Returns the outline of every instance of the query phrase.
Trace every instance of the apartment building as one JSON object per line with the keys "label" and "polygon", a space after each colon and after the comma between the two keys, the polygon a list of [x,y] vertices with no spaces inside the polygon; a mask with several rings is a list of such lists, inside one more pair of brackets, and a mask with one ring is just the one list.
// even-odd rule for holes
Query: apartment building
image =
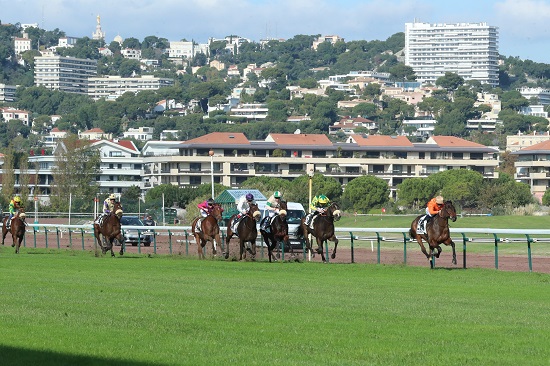
{"label": "apartment building", "polygon": [[[105,193],[112,192],[117,193],[121,193],[132,186],[136,186],[143,188],[141,176],[143,172],[142,158],[140,152],[131,140],[97,140],[92,142],[90,147],[99,150],[101,160],[100,169],[100,173],[97,178],[97,182],[100,188],[100,192]],[[32,178],[30,195],[34,195],[34,190],[38,188],[40,201],[47,203],[51,192],[51,187],[54,183],[53,176],[53,170],[56,165],[56,149],[62,148],[62,144],[58,144],[51,155],[35,155],[29,156],[29,168],[27,173]],[[16,189],[18,186],[20,172],[16,169]]]}
{"label": "apartment building", "polygon": [[35,69],[34,74],[36,86],[43,86],[48,89],[80,94],[88,95],[88,78],[95,76],[97,73],[97,60],[84,59],[54,55],[35,57]]}
{"label": "apartment building", "polygon": [[485,23],[456,23],[452,24],[442,23],[434,24],[418,22],[405,23],[405,64],[413,68],[419,82],[434,84],[436,80],[447,72],[455,73],[467,80],[475,80],[498,87],[498,27],[490,26]]}
{"label": "apartment building", "polygon": [[30,112],[24,110],[20,110],[10,107],[2,107],[4,108],[0,108],[0,112],[4,122],[7,122],[11,120],[19,120],[24,124],[30,127]]}
{"label": "apartment building", "polygon": [[546,138],[546,140],[511,153],[517,157],[517,161],[515,162],[516,172],[514,177],[516,181],[528,184],[534,197],[541,201],[544,194],[550,185],[550,137],[546,134],[540,136]]}
{"label": "apartment building", "polygon": [[19,55],[26,51],[28,51],[32,49],[31,45],[31,41],[25,33],[23,37],[15,37],[14,40],[14,50],[16,55]]}
{"label": "apartment building", "polygon": [[526,134],[519,132],[515,135],[508,135],[506,138],[506,151],[515,152],[541,143],[550,140],[550,131],[542,132],[534,132],[529,134]]}
{"label": "apartment building", "polygon": [[236,188],[249,177],[260,175],[291,179],[313,172],[318,172],[336,179],[344,186],[354,178],[370,174],[385,180],[389,185],[392,197],[396,196],[397,187],[404,179],[412,177],[426,177],[431,174],[450,169],[469,169],[480,172],[485,178],[498,178],[499,150],[451,136],[432,136],[424,143],[411,143],[405,136],[351,135],[342,143],[332,143],[326,135],[310,134],[270,134],[265,140],[249,141],[243,133],[229,133],[217,132],[179,143],[147,142],[143,148],[144,162],[144,188],[148,189],[161,184],[171,184],[183,187],[210,183],[213,176],[214,182]]}
{"label": "apartment building", "polygon": [[12,85],[0,84],[0,102],[15,102],[16,100],[16,91],[17,87],[16,85]]}
{"label": "apartment building", "polygon": [[550,105],[550,90],[539,87],[531,88],[533,87],[522,87],[517,89],[523,97],[529,100],[533,98],[538,100],[541,105]]}
{"label": "apartment building", "polygon": [[107,100],[114,100],[126,92],[130,92],[137,93],[144,90],[158,90],[159,88],[173,85],[174,81],[173,79],[169,78],[156,77],[152,75],[144,75],[140,77],[125,77],[117,76],[95,77],[90,77],[88,80],[88,95],[95,100],[98,100],[103,98]]}

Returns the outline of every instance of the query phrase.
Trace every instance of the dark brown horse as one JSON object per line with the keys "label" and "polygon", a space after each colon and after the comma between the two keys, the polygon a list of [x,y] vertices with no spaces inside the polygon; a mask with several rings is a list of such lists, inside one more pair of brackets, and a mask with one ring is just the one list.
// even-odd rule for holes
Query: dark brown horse
{"label": "dark brown horse", "polygon": [[334,259],[336,256],[337,246],[339,241],[335,235],[334,226],[334,222],[340,220],[341,212],[339,206],[335,201],[322,213],[320,213],[314,218],[313,225],[313,229],[308,225],[305,224],[306,217],[302,218],[301,224],[298,230],[298,235],[303,236],[305,240],[307,250],[314,255],[311,243],[308,237],[310,234],[316,238],[317,246],[316,252],[321,255],[323,263],[327,261],[326,260],[323,249],[323,244],[328,240],[334,242],[334,248],[330,258]]}
{"label": "dark brown horse", "polygon": [[234,235],[238,236],[240,243],[240,260],[246,257],[245,246],[245,243],[250,243],[250,248],[246,248],[246,249],[254,260],[256,253],[256,246],[257,230],[256,223],[260,220],[261,214],[257,205],[253,203],[250,206],[249,212],[242,218],[237,228],[237,233],[233,232],[231,225],[236,214],[230,218],[226,238],[226,249],[225,258],[229,258],[229,246],[230,240]]}
{"label": "dark brown horse", "polygon": [[[454,222],[457,220],[456,211],[451,201],[446,201],[443,207],[438,214],[431,218],[426,224],[426,234],[417,234],[418,221],[423,215],[416,217],[411,224],[409,235],[411,239],[416,239],[426,257],[429,259],[431,268],[434,266],[433,257],[439,258],[442,250],[439,244],[451,245],[453,254],[452,263],[456,265],[457,263],[456,258],[455,245],[450,236],[448,221],[449,217]],[[423,243],[424,239],[429,245],[430,252],[428,253]],[[435,249],[437,249],[437,253],[433,254]]]}
{"label": "dark brown horse", "polygon": [[12,219],[10,228],[9,229],[6,227],[8,216],[4,217],[2,227],[2,245],[4,245],[4,241],[7,234],[9,232],[11,233],[13,242],[12,247],[15,247],[16,254],[18,254],[20,250],[21,243],[24,238],[26,230],[26,223],[25,221],[26,215],[23,208],[20,208],[16,213]]}
{"label": "dark brown horse", "polygon": [[121,248],[119,254],[124,255],[124,239],[122,233],[120,220],[122,216],[123,212],[120,202],[115,202],[114,207],[110,214],[102,219],[101,225],[94,222],[94,235],[100,248],[101,248],[103,255],[109,250],[111,251],[111,256],[114,257],[115,255],[113,251],[113,242],[116,238],[121,244]]}
{"label": "dark brown horse", "polygon": [[211,241],[212,245],[212,251],[213,255],[217,255],[216,244],[221,244],[219,227],[218,222],[222,220],[223,209],[218,203],[214,203],[209,215],[202,219],[200,225],[200,230],[197,230],[197,223],[200,218],[195,218],[191,225],[192,229],[192,234],[194,235],[198,248],[198,254],[200,259],[204,259],[204,253],[203,249],[208,241]]}
{"label": "dark brown horse", "polygon": [[274,216],[271,220],[268,231],[260,229],[263,240],[268,249],[268,254],[269,262],[277,261],[272,251],[282,242],[284,243],[285,247],[284,249],[290,249],[292,257],[294,255],[293,250],[289,240],[288,229],[288,224],[286,220],[287,209],[287,205],[286,201],[281,200],[279,204],[279,213]]}

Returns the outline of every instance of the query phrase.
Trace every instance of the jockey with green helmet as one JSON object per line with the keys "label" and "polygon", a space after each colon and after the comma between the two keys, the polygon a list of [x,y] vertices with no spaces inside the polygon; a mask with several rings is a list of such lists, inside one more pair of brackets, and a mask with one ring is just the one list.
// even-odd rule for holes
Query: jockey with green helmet
{"label": "jockey with green helmet", "polygon": [[9,216],[6,222],[6,228],[10,229],[11,223],[11,222],[16,213],[22,206],[22,204],[21,197],[17,196],[16,196],[10,201],[9,206]]}
{"label": "jockey with green helmet", "polygon": [[314,217],[320,213],[324,213],[328,207],[330,203],[330,200],[326,195],[322,194],[318,195],[313,198],[311,203],[310,208],[312,212],[307,215],[305,221],[305,225],[310,225],[313,221]]}
{"label": "jockey with green helmet", "polygon": [[268,199],[266,203],[265,208],[267,210],[268,216],[265,217],[261,223],[260,229],[266,231],[270,224],[272,219],[275,215],[279,213],[280,207],[280,202],[282,198],[282,195],[280,191],[275,191]]}

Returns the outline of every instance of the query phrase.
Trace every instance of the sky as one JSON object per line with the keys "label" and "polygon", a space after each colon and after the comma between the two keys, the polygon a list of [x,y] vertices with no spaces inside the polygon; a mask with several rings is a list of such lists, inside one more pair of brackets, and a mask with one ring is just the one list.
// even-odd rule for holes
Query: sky
{"label": "sky", "polygon": [[100,16],[102,29],[106,34],[106,40],[109,44],[118,34],[124,38],[134,37],[140,40],[148,36],[162,37],[170,41],[193,40],[198,43],[206,43],[210,37],[221,38],[230,35],[237,35],[255,41],[268,38],[288,39],[298,35],[337,35],[344,38],[346,42],[354,40],[385,40],[397,32],[404,32],[405,23],[417,21],[431,23],[473,23],[484,22],[499,29],[499,51],[501,55],[550,64],[550,0],[278,0],[61,0],[0,0],[0,23],[38,23],[40,28],[48,30],[58,29],[73,37],[91,37],[96,28],[96,17]]}

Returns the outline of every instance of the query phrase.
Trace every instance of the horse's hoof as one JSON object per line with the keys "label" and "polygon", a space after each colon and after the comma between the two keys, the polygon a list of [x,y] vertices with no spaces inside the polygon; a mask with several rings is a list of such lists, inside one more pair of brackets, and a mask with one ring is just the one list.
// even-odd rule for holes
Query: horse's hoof
{"label": "horse's hoof", "polygon": [[10,245],[13,247],[15,247],[15,244]]}
{"label": "horse's hoof", "polygon": [[316,250],[317,254],[322,254],[322,248],[319,248],[319,246]]}
{"label": "horse's hoof", "polygon": [[336,255],[334,254],[332,254],[331,257],[331,259],[335,259]]}

